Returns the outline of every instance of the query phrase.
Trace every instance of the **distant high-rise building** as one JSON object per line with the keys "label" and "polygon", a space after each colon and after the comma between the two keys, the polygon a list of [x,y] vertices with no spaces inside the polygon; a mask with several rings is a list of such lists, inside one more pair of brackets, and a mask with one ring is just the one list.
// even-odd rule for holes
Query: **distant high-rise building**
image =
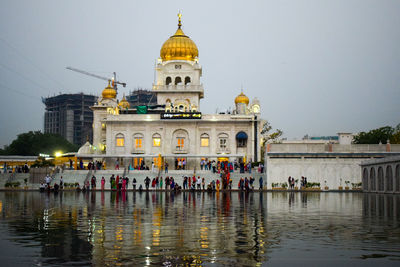
{"label": "distant high-rise building", "polygon": [[131,91],[127,97],[127,100],[133,108],[135,106],[150,105],[157,105],[157,97],[155,93],[155,92],[149,90],[141,89],[136,89],[138,90]]}
{"label": "distant high-rise building", "polygon": [[93,119],[93,111],[89,108],[94,105],[97,99],[97,97],[93,95],[88,95],[81,93],[77,94],[61,94],[57,96],[42,98],[42,102],[45,104],[44,125],[44,133],[52,133],[59,134],[72,143],[79,145],[84,144],[89,137],[90,143],[93,137],[93,131],[92,127]]}

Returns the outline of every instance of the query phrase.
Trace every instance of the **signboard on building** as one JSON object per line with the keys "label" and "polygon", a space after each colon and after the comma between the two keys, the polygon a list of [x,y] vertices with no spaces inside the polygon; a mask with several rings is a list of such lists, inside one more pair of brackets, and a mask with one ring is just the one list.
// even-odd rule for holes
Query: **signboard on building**
{"label": "signboard on building", "polygon": [[202,115],[201,112],[179,112],[175,113],[169,112],[165,112],[167,113],[161,113],[160,116],[161,119],[201,119]]}

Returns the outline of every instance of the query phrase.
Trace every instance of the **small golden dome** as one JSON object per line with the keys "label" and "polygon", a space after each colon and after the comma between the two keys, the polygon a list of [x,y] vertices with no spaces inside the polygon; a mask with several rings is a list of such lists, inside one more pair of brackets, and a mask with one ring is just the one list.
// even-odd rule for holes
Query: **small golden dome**
{"label": "small golden dome", "polygon": [[108,86],[103,90],[102,95],[103,98],[115,98],[117,94],[116,90],[111,86],[111,81],[108,81]]}
{"label": "small golden dome", "polygon": [[199,53],[196,44],[187,36],[183,32],[181,28],[182,24],[181,23],[181,13],[178,14],[179,19],[178,28],[175,34],[168,39],[163,45],[160,51],[160,56],[163,61],[176,60],[184,60],[193,61],[197,58]]}
{"label": "small golden dome", "polygon": [[125,95],[124,93],[122,100],[119,102],[118,106],[123,109],[127,109],[130,108],[130,105],[128,101],[126,100]]}
{"label": "small golden dome", "polygon": [[235,100],[235,104],[241,103],[245,103],[247,106],[249,103],[249,99],[242,91],[241,94],[236,97]]}

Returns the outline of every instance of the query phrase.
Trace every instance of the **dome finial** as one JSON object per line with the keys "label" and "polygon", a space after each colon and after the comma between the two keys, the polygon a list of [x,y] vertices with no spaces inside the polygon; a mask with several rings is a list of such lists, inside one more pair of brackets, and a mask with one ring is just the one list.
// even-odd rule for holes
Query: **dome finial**
{"label": "dome finial", "polygon": [[179,11],[177,17],[178,15],[178,28],[180,29],[182,25],[181,20],[182,15],[181,11]]}

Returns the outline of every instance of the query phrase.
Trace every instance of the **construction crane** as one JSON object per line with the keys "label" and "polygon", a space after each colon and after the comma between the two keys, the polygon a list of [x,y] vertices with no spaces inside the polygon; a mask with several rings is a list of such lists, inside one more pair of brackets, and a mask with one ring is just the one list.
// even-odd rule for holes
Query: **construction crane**
{"label": "construction crane", "polygon": [[113,72],[113,76],[114,76],[112,79],[101,76],[94,74],[90,73],[86,71],[80,70],[69,66],[65,68],[72,71],[73,71],[90,76],[100,79],[108,81],[112,81],[112,84],[115,90],[117,91],[117,84],[119,84],[123,86],[124,87],[126,87],[126,83],[122,82],[116,80],[116,72]]}

